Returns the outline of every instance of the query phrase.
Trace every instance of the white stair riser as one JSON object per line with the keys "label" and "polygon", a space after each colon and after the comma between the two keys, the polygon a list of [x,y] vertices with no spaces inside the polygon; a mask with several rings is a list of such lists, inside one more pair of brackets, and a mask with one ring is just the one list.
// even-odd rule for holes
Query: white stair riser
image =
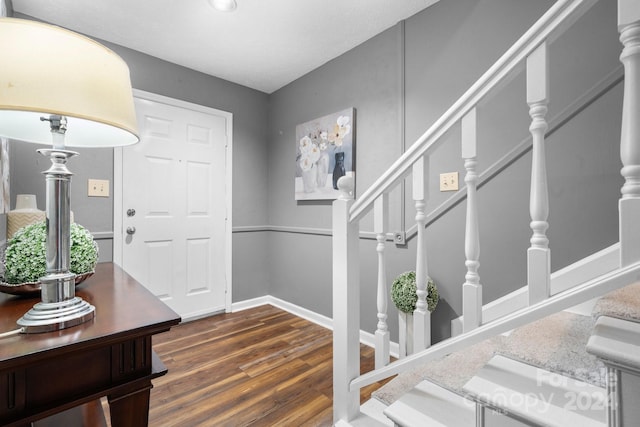
{"label": "white stair riser", "polygon": [[464,386],[464,390],[481,402],[487,403],[491,407],[504,411],[511,416],[539,424],[559,426],[577,425],[584,426],[606,426],[606,410],[607,402],[606,393],[604,389],[553,373],[501,356],[496,356],[484,367]]}
{"label": "white stair riser", "polygon": [[399,426],[426,426],[441,427],[458,426],[463,427],[475,425],[475,403],[467,400],[456,394],[427,381],[423,381],[410,391],[388,407],[383,413]]}

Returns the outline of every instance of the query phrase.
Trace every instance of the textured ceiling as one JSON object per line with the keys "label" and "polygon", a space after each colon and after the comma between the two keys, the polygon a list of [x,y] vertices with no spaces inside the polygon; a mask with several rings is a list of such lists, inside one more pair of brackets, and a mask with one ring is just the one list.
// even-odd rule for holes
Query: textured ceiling
{"label": "textured ceiling", "polygon": [[237,11],[229,13],[216,11],[204,0],[12,0],[14,11],[94,37],[118,44],[189,68],[268,93],[278,89],[390,27],[429,6],[439,0],[238,0]]}

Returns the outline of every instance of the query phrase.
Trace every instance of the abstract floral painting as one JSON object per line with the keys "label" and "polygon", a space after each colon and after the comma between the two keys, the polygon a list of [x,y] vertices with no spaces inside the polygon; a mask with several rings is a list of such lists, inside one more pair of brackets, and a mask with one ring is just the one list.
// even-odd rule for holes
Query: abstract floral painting
{"label": "abstract floral painting", "polygon": [[355,108],[350,108],[303,123],[296,126],[296,159],[295,200],[317,200],[336,199],[339,194],[337,183],[339,178],[346,175],[353,176],[354,172],[355,137]]}

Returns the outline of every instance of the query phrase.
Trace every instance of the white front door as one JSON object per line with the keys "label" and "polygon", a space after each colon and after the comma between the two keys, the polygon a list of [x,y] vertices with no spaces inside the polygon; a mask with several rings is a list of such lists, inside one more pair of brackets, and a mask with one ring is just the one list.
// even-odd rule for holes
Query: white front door
{"label": "white front door", "polygon": [[[185,319],[198,317],[230,308],[231,237],[230,204],[230,170],[231,114],[142,92],[134,91],[135,103],[141,142],[136,145],[117,150],[115,164],[121,163],[121,171],[114,169],[115,189],[121,188],[121,207],[115,202],[114,233],[114,261]],[[121,184],[115,182],[121,173]]]}

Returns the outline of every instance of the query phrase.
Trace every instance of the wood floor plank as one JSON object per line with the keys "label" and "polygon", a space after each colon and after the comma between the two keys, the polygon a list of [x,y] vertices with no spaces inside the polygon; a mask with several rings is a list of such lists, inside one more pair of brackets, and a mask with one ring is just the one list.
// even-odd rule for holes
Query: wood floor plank
{"label": "wood floor plank", "polygon": [[[268,411],[272,404],[269,398],[273,393],[273,389],[282,377],[297,376],[308,370],[308,366],[298,361],[294,361],[279,371],[269,372],[261,376],[258,381],[253,380],[240,382],[234,386],[227,388],[223,393],[200,395],[196,397],[196,401],[203,403],[191,409],[188,414],[184,414],[185,425],[203,425],[204,421],[210,419],[221,420],[229,420],[235,422],[239,425],[248,425],[240,420],[250,414],[258,411],[256,416]],[[205,397],[209,401],[202,401]]]}
{"label": "wood floor plank", "polygon": [[293,345],[288,342],[286,343],[287,347],[280,352],[273,352],[259,358],[256,358],[248,363],[239,367],[250,376],[255,377],[262,373],[277,367],[288,362],[293,359],[301,359],[308,363],[304,358],[311,353],[317,352],[318,349],[323,347],[327,342],[331,345],[331,337],[323,337],[315,338],[307,336],[307,342]]}
{"label": "wood floor plank", "polygon": [[[236,313],[225,313],[181,324],[167,332],[154,337],[154,349],[169,370],[168,374],[155,380],[151,393],[150,414],[150,426],[155,427],[221,427],[264,426],[323,427],[332,425],[332,333],[323,327],[269,305],[265,305]],[[361,371],[371,370],[374,362],[373,350],[361,345]],[[362,390],[360,401],[364,401],[382,384],[375,384]]]}
{"label": "wood floor plank", "polygon": [[319,363],[326,359],[327,353],[331,353],[333,348],[332,345],[332,339],[333,338],[329,337],[328,342],[322,343],[318,343],[320,344],[316,349],[316,351],[310,353],[302,356],[301,357],[304,361],[312,365]]}
{"label": "wood floor plank", "polygon": [[156,352],[171,355],[175,353],[185,354],[185,351],[193,347],[199,347],[206,344],[213,344],[224,340],[226,345],[234,345],[237,347],[241,347],[249,345],[254,342],[260,341],[266,332],[274,330],[271,335],[288,333],[292,331],[291,326],[287,323],[288,319],[284,318],[279,322],[273,321],[269,323],[264,323],[260,321],[250,320],[239,320],[236,329],[229,330],[229,328],[219,327],[207,332],[202,332],[194,336],[188,337],[184,337],[179,344],[175,343],[170,347],[174,350],[164,351],[164,346],[157,346]]}
{"label": "wood floor plank", "polygon": [[[241,365],[257,358],[260,353],[269,351],[278,352],[280,349],[287,348],[287,343],[281,339],[291,332],[287,329],[272,328],[268,330],[276,335],[266,338],[262,335],[251,336],[247,339],[239,336],[220,341],[206,342],[199,346],[193,346],[185,349],[179,352],[172,352],[171,357],[174,363],[179,365],[178,369],[181,371],[191,371],[193,367],[206,368],[217,366],[224,366],[228,363],[232,363],[235,365]],[[253,332],[244,332],[247,334],[253,334]]]}
{"label": "wood floor plank", "polygon": [[[236,420],[242,414],[245,418],[251,414],[261,414],[270,408],[271,403],[268,399],[272,389],[282,375],[298,375],[306,370],[307,366],[298,362],[294,362],[278,371],[260,377],[260,381],[241,381],[224,389],[224,392],[214,392],[210,390],[192,392],[193,399],[189,411],[180,412],[176,414],[172,411],[166,415],[175,420],[179,419],[182,423],[176,425],[190,426],[205,425],[210,419],[220,423],[229,420]],[[238,421],[238,425],[247,425]],[[150,415],[154,412],[152,407]]]}

